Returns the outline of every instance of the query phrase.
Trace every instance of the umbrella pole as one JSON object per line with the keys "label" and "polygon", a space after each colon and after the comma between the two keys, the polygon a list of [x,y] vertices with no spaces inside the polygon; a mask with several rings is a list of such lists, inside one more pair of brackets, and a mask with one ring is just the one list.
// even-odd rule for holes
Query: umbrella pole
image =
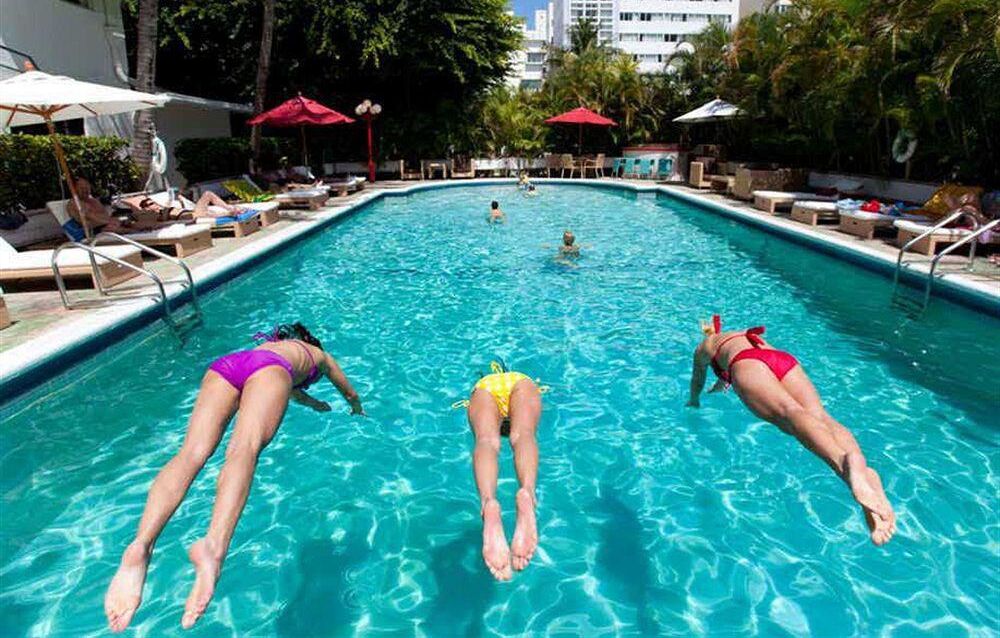
{"label": "umbrella pole", "polygon": [[45,120],[51,139],[52,139],[57,160],[66,180],[71,196],[76,206],[86,237],[90,238],[92,234],[80,201],[65,157],[64,150],[57,136],[55,128],[50,116],[45,115]]}
{"label": "umbrella pole", "polygon": [[583,125],[579,123],[578,128],[578,155],[582,155],[582,137]]}
{"label": "umbrella pole", "polygon": [[308,159],[308,155],[304,125],[300,125],[300,130],[302,146],[303,165],[308,166],[309,164]]}

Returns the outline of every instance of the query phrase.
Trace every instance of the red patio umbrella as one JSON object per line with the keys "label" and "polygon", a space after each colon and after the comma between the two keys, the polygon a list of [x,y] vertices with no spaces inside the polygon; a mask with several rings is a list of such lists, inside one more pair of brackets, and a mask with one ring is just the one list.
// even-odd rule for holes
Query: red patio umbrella
{"label": "red patio umbrella", "polygon": [[300,94],[270,110],[264,112],[250,119],[248,123],[255,126],[265,124],[277,127],[284,127],[299,126],[302,138],[303,152],[303,162],[308,164],[304,127],[309,124],[314,126],[353,123],[354,119],[338,112]]}
{"label": "red patio umbrella", "polygon": [[576,124],[579,126],[578,149],[578,154],[582,152],[582,131],[584,125],[609,127],[618,125],[612,120],[602,116],[582,106],[565,113],[546,119],[545,122],[549,124]]}

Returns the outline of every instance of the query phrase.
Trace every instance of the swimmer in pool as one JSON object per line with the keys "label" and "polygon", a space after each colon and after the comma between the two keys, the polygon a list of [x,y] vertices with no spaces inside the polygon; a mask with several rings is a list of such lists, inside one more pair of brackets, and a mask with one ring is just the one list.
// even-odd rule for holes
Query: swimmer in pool
{"label": "swimmer in pool", "polygon": [[689,405],[698,408],[700,394],[705,384],[709,366],[719,378],[711,391],[715,392],[732,385],[743,402],[755,415],[777,426],[819,457],[845,482],[863,511],[873,544],[880,546],[888,542],[896,531],[895,515],[884,491],[879,475],[868,465],[853,435],[825,411],[819,395],[803,369],[792,355],[773,348],[760,336],[764,331],[763,326],[741,331],[721,332],[721,319],[716,314],[710,325],[703,326],[705,337],[695,351]]}
{"label": "swimmer in pool", "polygon": [[500,210],[498,201],[492,201],[489,215],[487,220],[489,224],[505,223],[505,214]]}
{"label": "swimmer in pool", "polygon": [[195,582],[188,598],[181,622],[183,628],[191,628],[204,612],[212,596],[236,526],[248,496],[258,457],[279,429],[289,399],[321,412],[331,411],[330,405],[307,394],[305,389],[325,376],[349,403],[353,414],[364,414],[360,399],[334,358],[328,354],[304,326],[298,323],[279,327],[270,335],[261,335],[267,340],[256,348],[225,355],[212,363],[203,377],[182,447],[154,479],[135,539],[128,545],[105,597],[105,610],[110,630],[121,633],[129,624],[140,603],[149,560],[158,536],[183,499],[191,483],[214,452],[233,414],[238,415],[219,477],[215,502],[207,534],[191,546],[188,553],[195,568]]}
{"label": "swimmer in pool", "polygon": [[[480,495],[483,524],[483,557],[487,567],[497,580],[506,581],[512,579],[512,570],[524,570],[535,553],[538,543],[538,536],[535,511],[538,465],[537,428],[542,408],[541,393],[537,385],[525,374],[505,371],[486,375],[475,384],[468,406],[468,420],[475,436],[473,467],[477,489]],[[496,496],[501,438],[504,434],[508,436],[514,455],[515,468],[520,488],[516,495],[517,519],[512,542],[509,547],[501,518],[501,508]]]}
{"label": "swimmer in pool", "polygon": [[523,190],[528,190],[532,185],[530,181],[529,177],[526,171],[521,171],[519,175],[518,185],[518,189]]}
{"label": "swimmer in pool", "polygon": [[559,248],[559,256],[565,258],[573,258],[580,257],[581,247],[575,243],[575,236],[573,232],[569,230],[564,231],[562,244]]}

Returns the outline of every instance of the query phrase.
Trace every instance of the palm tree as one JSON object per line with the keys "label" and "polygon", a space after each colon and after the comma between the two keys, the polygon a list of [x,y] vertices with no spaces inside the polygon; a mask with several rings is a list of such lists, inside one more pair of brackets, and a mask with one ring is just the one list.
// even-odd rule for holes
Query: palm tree
{"label": "palm tree", "polygon": [[[262,112],[264,108],[266,89],[270,63],[275,17],[275,0],[263,0],[263,19],[256,79],[254,113],[258,114]],[[256,170],[259,166],[261,133],[259,126],[254,126],[251,133],[252,160],[251,171]]]}
{"label": "palm tree", "polygon": [[[154,91],[157,40],[158,10],[158,0],[139,0],[137,25],[136,72],[135,90],[150,92]],[[152,155],[151,145],[153,126],[152,110],[147,109],[139,111],[135,114],[131,154],[144,178],[148,174]]]}
{"label": "palm tree", "polygon": [[600,46],[597,23],[582,17],[577,20],[575,25],[570,28],[571,51],[578,55],[590,49],[601,47]]}

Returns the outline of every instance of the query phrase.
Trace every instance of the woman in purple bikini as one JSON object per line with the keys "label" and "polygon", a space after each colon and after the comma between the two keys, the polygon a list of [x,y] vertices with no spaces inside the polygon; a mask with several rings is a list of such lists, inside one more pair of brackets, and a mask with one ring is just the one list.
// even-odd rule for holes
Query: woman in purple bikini
{"label": "woman in purple bikini", "polygon": [[330,405],[310,396],[304,391],[322,376],[326,377],[350,404],[353,414],[364,414],[358,395],[337,363],[303,325],[296,323],[277,327],[271,335],[257,334],[266,341],[255,348],[226,355],[213,362],[204,376],[181,449],[163,468],[152,485],[135,539],[126,549],[105,597],[105,610],[110,629],[118,633],[127,627],[140,603],[149,560],[156,539],[184,497],[192,481],[215,450],[230,419],[238,411],[235,427],[226,452],[226,459],[218,478],[217,494],[207,535],[190,546],[189,556],[195,567],[196,579],[186,603],[181,625],[189,629],[203,614],[211,598],[236,525],[246,502],[259,455],[275,434],[283,418],[289,399],[319,411],[331,411]]}

